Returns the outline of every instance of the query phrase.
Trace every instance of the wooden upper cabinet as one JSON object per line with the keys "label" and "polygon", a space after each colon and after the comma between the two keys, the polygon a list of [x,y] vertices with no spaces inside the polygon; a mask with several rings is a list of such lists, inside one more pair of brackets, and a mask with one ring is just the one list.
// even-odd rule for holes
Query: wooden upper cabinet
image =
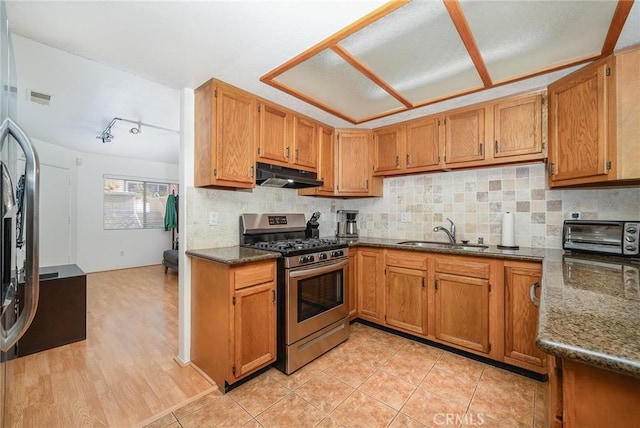
{"label": "wooden upper cabinet", "polygon": [[318,125],[314,122],[301,117],[297,115],[293,115],[293,140],[291,158],[291,163],[302,169],[316,171],[318,166]]}
{"label": "wooden upper cabinet", "polygon": [[494,105],[494,139],[493,154],[494,158],[510,157],[537,154],[542,154],[543,150],[542,137],[542,94],[532,95],[513,99],[509,99]]}
{"label": "wooden upper cabinet", "polygon": [[404,133],[401,126],[392,126],[375,130],[373,134],[374,142],[374,174],[381,175],[386,172],[397,171],[401,170],[401,157],[403,152],[404,140]]}
{"label": "wooden upper cabinet", "polygon": [[607,122],[612,119],[607,93],[613,89],[614,81],[612,59],[607,59],[585,67],[549,86],[549,137],[550,141],[549,164],[550,184],[584,178],[583,182],[600,181],[598,177],[610,173],[607,165],[610,137],[607,127]]}
{"label": "wooden upper cabinet", "polygon": [[406,144],[405,167],[408,172],[413,172],[434,170],[440,168],[441,159],[440,152],[440,127],[438,118],[431,116],[410,122],[406,126]]}
{"label": "wooden upper cabinet", "polygon": [[638,136],[640,132],[640,87],[638,80],[640,65],[640,48],[635,47],[618,53],[589,65],[549,85],[549,183],[550,187],[592,184],[617,181],[622,185],[640,183],[640,151],[638,147]]}
{"label": "wooden upper cabinet", "polygon": [[338,168],[337,175],[336,196],[382,196],[382,178],[372,176],[372,135],[371,131],[349,131],[338,131],[336,148],[337,164]]}
{"label": "wooden upper cabinet", "polygon": [[257,153],[259,160],[266,162],[275,161],[284,165],[288,163],[287,150],[290,145],[290,127],[291,115],[285,110],[274,105],[262,102],[259,107],[260,127],[260,135]]}
{"label": "wooden upper cabinet", "polygon": [[256,99],[249,94],[231,86],[212,79],[200,87],[195,92],[195,146],[194,185],[200,187],[216,186],[242,188],[251,188],[255,186],[255,161],[254,150],[257,134],[257,110]]}
{"label": "wooden upper cabinet", "polygon": [[485,107],[452,112],[444,116],[445,136],[445,163],[452,164],[483,160],[485,159]]}
{"label": "wooden upper cabinet", "polygon": [[317,190],[333,193],[335,188],[334,183],[335,182],[334,177],[335,166],[334,149],[335,144],[334,139],[334,132],[332,128],[321,127],[319,134],[319,164],[318,178],[323,181],[323,185]]}

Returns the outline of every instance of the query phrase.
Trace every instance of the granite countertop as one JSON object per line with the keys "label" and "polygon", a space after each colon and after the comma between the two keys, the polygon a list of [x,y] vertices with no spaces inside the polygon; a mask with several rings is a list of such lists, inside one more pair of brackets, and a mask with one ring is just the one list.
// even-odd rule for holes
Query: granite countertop
{"label": "granite countertop", "polygon": [[594,257],[568,254],[563,256],[544,258],[543,281],[538,328],[537,344],[544,351],[550,354],[607,369],[640,379],[640,261],[610,257]]}
{"label": "granite countertop", "polygon": [[481,251],[443,248],[426,248],[398,245],[399,239],[371,238],[359,238],[355,240],[343,240],[351,246],[387,248],[425,252],[543,262],[543,282],[539,315],[537,344],[546,353],[640,378],[640,262],[622,258],[567,254],[558,249],[528,248],[523,247],[518,250],[502,250],[493,245]]}
{"label": "granite countertop", "polygon": [[341,239],[351,246],[356,246],[386,248],[433,253],[439,253],[480,257],[497,258],[530,261],[542,261],[549,250],[542,248],[532,248],[522,247],[517,250],[510,250],[500,249],[496,246],[489,246],[485,249],[472,250],[456,248],[436,247],[419,247],[399,244],[397,243],[411,240],[407,240],[384,238],[363,238],[355,240]]}
{"label": "granite countertop", "polygon": [[233,265],[259,261],[280,258],[280,253],[237,246],[231,246],[233,247],[212,248],[191,250],[187,250],[186,253],[188,256],[201,258],[229,265]]}

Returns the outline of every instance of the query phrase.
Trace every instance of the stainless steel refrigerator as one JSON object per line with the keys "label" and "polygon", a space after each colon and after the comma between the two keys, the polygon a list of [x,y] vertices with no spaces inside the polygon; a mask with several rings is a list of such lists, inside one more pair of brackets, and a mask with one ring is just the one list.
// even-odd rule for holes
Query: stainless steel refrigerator
{"label": "stainless steel refrigerator", "polygon": [[[1,201],[0,212],[2,220],[0,227],[0,268],[2,310],[0,320],[0,427],[5,426],[6,405],[12,391],[12,379],[7,368],[16,343],[26,331],[34,318],[38,306],[39,284],[39,276],[38,272],[39,260],[38,219],[39,163],[37,154],[29,139],[16,122],[17,94],[17,84],[13,54],[5,6],[5,2],[0,0],[0,166],[0,181]],[[22,304],[17,305],[18,287],[24,287],[24,296]]]}

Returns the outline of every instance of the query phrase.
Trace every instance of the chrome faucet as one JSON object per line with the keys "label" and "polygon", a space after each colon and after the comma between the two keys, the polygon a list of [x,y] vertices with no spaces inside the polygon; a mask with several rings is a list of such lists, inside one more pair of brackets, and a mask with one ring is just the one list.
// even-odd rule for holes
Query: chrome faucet
{"label": "chrome faucet", "polygon": [[454,222],[449,218],[445,218],[451,223],[450,230],[448,230],[442,226],[438,226],[434,227],[433,231],[436,232],[445,232],[449,238],[451,244],[455,244],[456,242],[456,230]]}

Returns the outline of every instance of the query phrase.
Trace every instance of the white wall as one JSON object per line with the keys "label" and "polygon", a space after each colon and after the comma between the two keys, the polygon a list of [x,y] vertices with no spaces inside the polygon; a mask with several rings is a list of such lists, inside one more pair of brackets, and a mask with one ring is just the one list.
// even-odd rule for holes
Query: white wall
{"label": "white wall", "polygon": [[[138,178],[164,180],[178,183],[178,165],[146,161],[120,157],[99,155],[70,150],[39,140],[33,140],[42,163],[71,169],[72,184],[71,189],[71,207],[72,261],[86,272],[91,272],[147,265],[160,263],[162,259],[162,250],[171,248],[171,233],[163,230],[103,230],[103,175],[111,175]],[[41,216],[46,215],[46,207],[41,207]]]}

